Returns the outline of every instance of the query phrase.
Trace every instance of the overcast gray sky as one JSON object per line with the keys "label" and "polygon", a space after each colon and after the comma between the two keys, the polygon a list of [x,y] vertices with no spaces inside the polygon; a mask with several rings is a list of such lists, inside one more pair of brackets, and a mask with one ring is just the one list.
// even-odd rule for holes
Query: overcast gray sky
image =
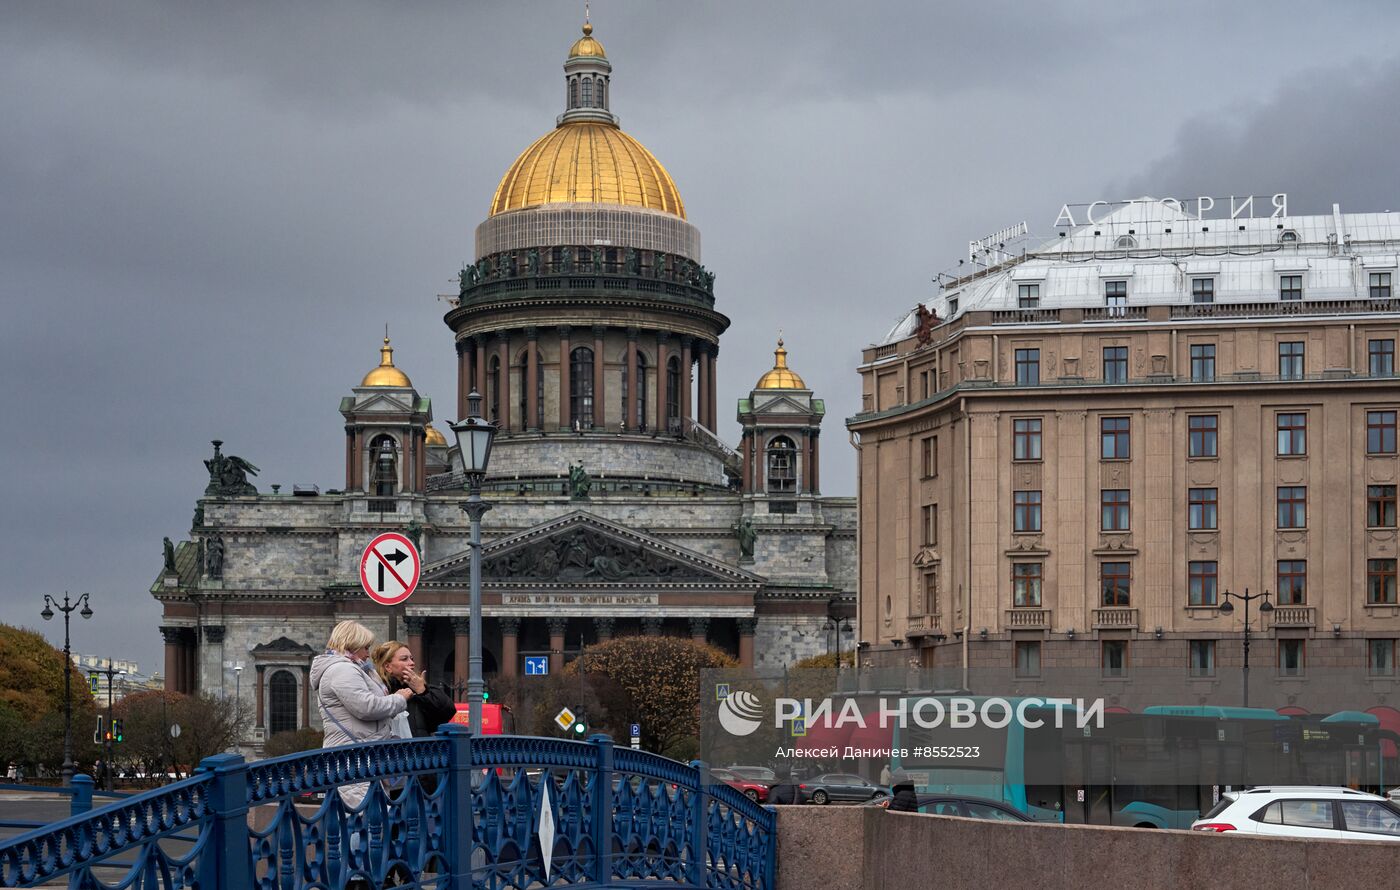
{"label": "overcast gray sky", "polygon": [[[440,429],[453,409],[453,347],[437,294],[449,292],[501,174],[562,110],[561,62],[581,23],[581,2],[79,3],[8,1],[0,7],[0,291],[4,306],[1,462],[6,481],[0,621],[36,626],[44,592],[92,591],[97,618],[75,629],[75,649],[161,666],[158,608],[146,591],[161,564],[161,536],[185,537],[213,437],[263,469],[257,484],[343,483],[343,433],[337,403],[374,363],[384,322],[390,322],[398,363],[436,404]],[[613,111],[671,172],[704,239],[704,261],[717,275],[717,306],[734,321],[721,346],[719,373],[724,438],[738,440],[732,405],[771,364],[774,337],[784,329],[792,365],[827,402],[823,484],[827,494],[854,494],[854,463],[842,424],[858,407],[860,347],[881,337],[977,237],[1022,220],[1048,234],[1060,203],[1139,196],[1290,192],[1291,211],[1399,209],[1400,5],[1382,2],[995,3],[596,0],[592,19],[614,65]]]}

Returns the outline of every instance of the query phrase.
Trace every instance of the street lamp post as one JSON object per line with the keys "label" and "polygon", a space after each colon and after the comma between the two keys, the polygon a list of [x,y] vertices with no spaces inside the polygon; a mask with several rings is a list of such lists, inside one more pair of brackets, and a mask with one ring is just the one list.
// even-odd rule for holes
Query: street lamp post
{"label": "street lamp post", "polygon": [[1243,662],[1242,670],[1243,680],[1243,707],[1249,708],[1249,657],[1251,634],[1249,603],[1257,598],[1264,600],[1257,610],[1262,614],[1272,612],[1274,607],[1269,600],[1271,594],[1266,590],[1260,593],[1250,594],[1246,587],[1244,594],[1236,594],[1227,590],[1223,592],[1223,600],[1218,608],[1219,614],[1228,615],[1233,614],[1234,608],[1230,600],[1237,599],[1244,603]]}
{"label": "street lamp post", "polygon": [[74,768],[72,756],[72,715],[71,672],[72,668],[70,632],[70,613],[81,608],[80,615],[85,619],[91,618],[93,612],[88,604],[90,594],[84,593],[70,604],[69,594],[65,591],[63,604],[59,605],[52,596],[45,594],[45,606],[41,614],[44,620],[50,620],[55,616],[54,608],[63,613],[65,634],[64,641],[65,719],[64,742],[64,759],[62,767],[62,778],[65,786],[71,785]]}
{"label": "street lamp post", "polygon": [[461,507],[470,520],[470,605],[467,697],[469,708],[469,729],[472,735],[480,737],[482,730],[482,707],[484,699],[484,679],[482,674],[481,625],[481,519],[492,505],[482,499],[480,491],[486,474],[492,444],[497,430],[495,425],[481,417],[481,395],[474,389],[468,396],[468,417],[452,425],[462,462],[469,496]]}
{"label": "street lamp post", "polygon": [[828,649],[835,652],[835,662],[834,673],[835,683],[839,688],[841,654],[842,655],[841,637],[843,630],[847,635],[851,635],[851,619],[847,617],[839,617],[835,615],[828,615],[824,622],[835,644]]}

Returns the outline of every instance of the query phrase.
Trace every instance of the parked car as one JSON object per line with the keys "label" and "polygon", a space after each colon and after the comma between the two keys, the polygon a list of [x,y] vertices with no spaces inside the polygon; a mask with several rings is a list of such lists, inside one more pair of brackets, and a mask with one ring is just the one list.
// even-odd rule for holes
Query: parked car
{"label": "parked car", "polygon": [[751,800],[761,803],[767,800],[770,784],[750,779],[723,768],[711,768],[708,773],[716,781],[729,785],[742,793]]}
{"label": "parked car", "polygon": [[[957,797],[940,794],[919,794],[918,799],[919,812],[938,815],[947,815],[998,821],[1017,821],[1028,822],[1035,821],[1030,816],[1003,802],[974,797]],[[881,795],[871,800],[868,805],[888,808],[891,798],[887,795]]]}
{"label": "parked car", "polygon": [[1225,792],[1215,806],[1192,824],[1192,829],[1197,831],[1311,838],[1386,840],[1400,841],[1400,807],[1381,796],[1342,787],[1316,786],[1265,786],[1238,792]]}
{"label": "parked car", "polygon": [[770,785],[776,782],[776,775],[773,770],[767,767],[732,765],[727,768],[729,772],[742,777]]}
{"label": "parked car", "polygon": [[857,775],[840,773],[826,773],[806,780],[798,784],[799,803],[810,801],[815,804],[824,805],[834,801],[867,801],[883,793],[884,789]]}

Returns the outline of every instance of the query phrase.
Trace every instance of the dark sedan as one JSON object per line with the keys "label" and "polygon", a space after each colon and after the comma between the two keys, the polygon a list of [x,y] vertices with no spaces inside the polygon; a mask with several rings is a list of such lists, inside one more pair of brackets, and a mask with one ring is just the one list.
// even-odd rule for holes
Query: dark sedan
{"label": "dark sedan", "polygon": [[[918,798],[919,812],[928,814],[956,816],[1001,821],[1032,822],[1032,818],[1007,804],[987,799],[971,797],[959,797],[935,794],[919,794]],[[883,795],[871,801],[870,805],[888,808],[891,798]]]}
{"label": "dark sedan", "polygon": [[806,780],[798,785],[799,799],[802,802],[810,801],[815,804],[823,805],[835,801],[868,801],[885,791],[884,789],[857,775],[836,773],[826,773]]}

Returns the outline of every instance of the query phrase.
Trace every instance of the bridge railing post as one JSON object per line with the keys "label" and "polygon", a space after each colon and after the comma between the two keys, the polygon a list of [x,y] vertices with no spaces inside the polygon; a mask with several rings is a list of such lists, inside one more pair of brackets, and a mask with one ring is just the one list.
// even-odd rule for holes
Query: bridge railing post
{"label": "bridge railing post", "polygon": [[590,737],[590,741],[596,748],[596,770],[593,790],[591,837],[595,853],[591,877],[597,884],[606,885],[612,882],[612,846],[614,799],[614,743],[607,734],[596,734]]}
{"label": "bridge railing post", "polygon": [[444,813],[444,851],[447,859],[448,881],[443,890],[472,890],[473,810],[472,806],[473,770],[471,763],[471,736],[467,728],[458,724],[445,724],[439,727],[437,734],[446,738],[449,745],[447,772],[445,778],[447,785],[443,801]]}
{"label": "bridge railing post", "polygon": [[76,816],[88,812],[92,809],[93,801],[94,781],[92,777],[84,774],[77,774],[72,777],[71,783],[70,816]]}
{"label": "bridge railing post", "polygon": [[708,825],[708,796],[705,790],[705,780],[707,776],[707,764],[700,760],[692,760],[689,765],[698,771],[697,788],[692,801],[692,819],[694,823],[691,834],[692,854],[690,881],[696,886],[703,887],[707,886]]}
{"label": "bridge railing post", "polygon": [[213,817],[208,847],[200,858],[198,867],[199,887],[238,890],[253,886],[248,821],[248,794],[247,765],[242,756],[233,754],[221,754],[205,758],[200,763],[196,771],[211,773],[213,778],[209,793],[209,804]]}

